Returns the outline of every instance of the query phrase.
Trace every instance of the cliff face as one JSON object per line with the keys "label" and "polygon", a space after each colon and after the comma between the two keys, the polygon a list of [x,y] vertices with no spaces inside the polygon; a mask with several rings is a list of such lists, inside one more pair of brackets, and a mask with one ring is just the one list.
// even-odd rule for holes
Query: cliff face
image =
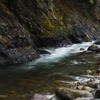
{"label": "cliff face", "polygon": [[26,31],[18,21],[16,17],[15,18],[14,14],[9,11],[9,9],[2,4],[0,2],[0,65],[14,64],[17,63],[25,62],[31,60],[39,55],[36,54],[36,52],[33,47],[34,46],[30,36],[28,32],[29,31]]}
{"label": "cliff face", "polygon": [[[83,1],[77,0],[70,0],[72,1],[66,0],[27,0],[29,1],[21,0],[14,0],[12,1],[10,0],[10,6],[12,11],[17,17],[19,21],[24,28],[29,31],[29,32],[33,37],[34,42],[35,42],[35,45],[38,40],[38,43],[37,45],[44,46],[63,46],[63,44],[74,43],[78,43],[84,41],[89,41],[92,39],[96,39],[100,36],[99,35],[98,33],[100,32],[99,27],[99,22],[95,21],[99,19],[99,17],[98,13],[100,10],[98,4],[99,6],[100,1],[98,0],[96,0],[95,4],[90,4],[89,2],[82,0]],[[34,41],[36,40],[36,42]]]}
{"label": "cliff face", "polygon": [[62,46],[73,43],[79,43],[83,41],[90,41],[94,39],[99,39],[100,35],[100,28],[99,30],[100,25],[99,20],[100,22],[100,15],[99,17],[100,7],[99,9],[100,2],[99,0],[95,0],[95,4],[91,4],[86,1],[82,0],[83,1],[77,0],[33,0],[27,0],[29,1],[23,0],[6,0],[6,2],[2,1],[2,3],[0,3],[0,50],[0,60],[1,60],[0,64],[9,64],[25,62],[37,57],[39,55],[36,53],[35,46],[40,47],[51,46],[53,47]]}

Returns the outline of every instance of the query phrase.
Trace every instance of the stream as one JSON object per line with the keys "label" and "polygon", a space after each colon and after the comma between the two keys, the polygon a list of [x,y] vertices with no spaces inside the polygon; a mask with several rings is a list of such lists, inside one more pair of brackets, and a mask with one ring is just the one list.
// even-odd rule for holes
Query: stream
{"label": "stream", "polygon": [[[88,76],[84,73],[84,71],[90,69],[96,69],[100,54],[90,53],[85,52],[90,45],[94,43],[95,42],[82,42],[84,43],[69,45],[65,47],[55,48],[46,48],[44,49],[50,53],[51,54],[42,54],[41,57],[31,62],[18,65],[14,65],[6,66],[7,67],[1,66],[0,69],[0,100],[28,100],[29,96],[30,96],[35,93],[50,94],[54,94],[55,87],[56,88],[62,86],[66,86],[67,83],[70,83],[74,81],[79,81],[83,79],[88,79],[95,76],[92,75]],[[80,50],[80,48],[84,48],[86,50]]]}

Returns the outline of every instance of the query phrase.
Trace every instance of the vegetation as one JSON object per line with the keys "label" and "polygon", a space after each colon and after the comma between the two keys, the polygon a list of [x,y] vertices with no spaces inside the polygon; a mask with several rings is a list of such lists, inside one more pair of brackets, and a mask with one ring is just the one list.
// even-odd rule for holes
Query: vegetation
{"label": "vegetation", "polygon": [[90,0],[88,1],[92,4],[94,4],[94,0]]}

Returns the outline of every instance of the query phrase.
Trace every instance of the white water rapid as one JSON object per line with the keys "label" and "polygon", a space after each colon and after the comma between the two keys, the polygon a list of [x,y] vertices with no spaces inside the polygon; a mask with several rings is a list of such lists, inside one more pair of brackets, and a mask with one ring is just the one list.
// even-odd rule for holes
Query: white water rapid
{"label": "white water rapid", "polygon": [[44,49],[50,53],[50,54],[43,55],[42,54],[40,58],[34,61],[30,62],[30,65],[34,65],[38,63],[44,63],[57,62],[62,58],[68,56],[72,55],[73,54],[80,53],[78,52],[83,52],[83,50],[80,50],[80,48],[84,48],[84,52],[85,50],[86,51],[88,47],[94,43],[94,41],[92,42],[85,42],[78,44],[69,45],[65,47],[55,48],[57,49],[52,48]]}

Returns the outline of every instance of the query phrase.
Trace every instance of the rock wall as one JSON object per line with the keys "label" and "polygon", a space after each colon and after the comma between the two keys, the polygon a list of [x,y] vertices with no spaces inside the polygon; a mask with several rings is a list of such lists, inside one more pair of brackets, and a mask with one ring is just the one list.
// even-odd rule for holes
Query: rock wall
{"label": "rock wall", "polygon": [[99,0],[95,0],[95,4],[91,4],[86,1],[88,0],[81,0],[83,1],[77,0],[33,0],[27,0],[29,1],[23,0],[1,0],[0,3],[0,62],[1,60],[0,65],[9,64],[21,63],[24,62],[29,61],[37,57],[38,57],[38,55],[35,49],[35,47],[49,47],[47,46],[55,47],[64,46],[68,44],[77,43],[79,43],[85,41],[89,41],[93,40],[98,39],[100,38],[100,34],[99,11],[100,11],[99,6]]}
{"label": "rock wall", "polygon": [[15,17],[13,13],[11,13],[7,7],[1,3],[0,4],[0,65],[14,64],[19,63],[26,62],[31,60],[36,57],[38,57],[38,55],[35,50],[34,47],[34,45],[29,34],[18,21],[16,17]]}
{"label": "rock wall", "polygon": [[[11,10],[16,16],[23,27],[30,33],[33,38],[33,40],[37,47],[38,46],[42,46],[40,47],[47,46],[61,46],[72,43],[79,43],[83,41],[88,41],[99,38],[100,36],[99,31],[100,33],[99,24],[99,22],[94,18],[97,18],[97,14],[100,10],[99,8],[97,9],[96,9],[99,4],[99,0],[96,0],[96,2],[95,4],[91,4],[88,2],[87,1],[89,0],[81,0],[83,1],[77,0],[70,0],[72,1],[66,0],[27,0],[29,1],[21,0],[9,0],[10,4],[10,8]],[[92,9],[95,8],[94,10]],[[91,13],[92,11],[92,15]]]}

